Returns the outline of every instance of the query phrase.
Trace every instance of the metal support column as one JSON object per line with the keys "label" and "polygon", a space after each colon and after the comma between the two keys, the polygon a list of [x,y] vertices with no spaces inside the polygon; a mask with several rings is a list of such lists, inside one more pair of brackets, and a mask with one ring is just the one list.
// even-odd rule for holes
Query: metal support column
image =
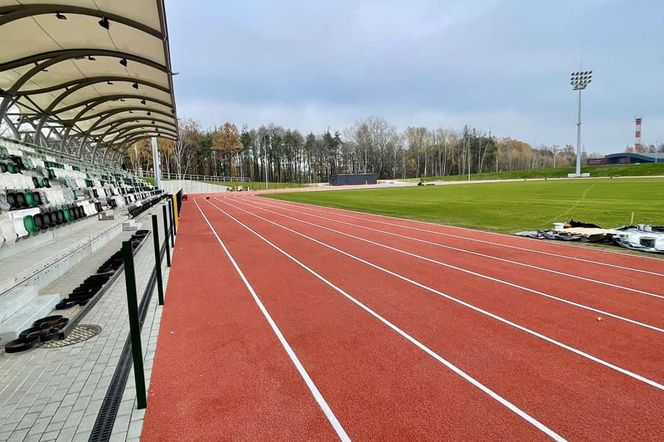
{"label": "metal support column", "polygon": [[156,277],[158,293],[158,299],[159,305],[164,305],[164,297],[163,284],[161,262],[162,262],[161,255],[160,251],[161,247],[159,240],[159,231],[157,215],[155,214],[151,215],[152,221],[152,231],[154,243],[155,262],[156,268]]}
{"label": "metal support column", "polygon": [[160,166],[158,146],[156,137],[152,137],[151,140],[153,167],[154,176],[155,180],[155,184],[157,188],[161,188],[161,179]]}
{"label": "metal support column", "polygon": [[122,250],[124,261],[124,267],[130,330],[135,382],[136,386],[137,404],[137,409],[142,409],[146,408],[146,391],[143,362],[141,339],[141,334],[138,309],[137,293],[136,284],[132,245],[130,241],[124,241],[122,245]]}
{"label": "metal support column", "polygon": [[171,259],[170,252],[169,237],[168,222],[166,205],[162,205],[162,214],[164,227],[165,237],[167,264],[168,267],[171,267]]}

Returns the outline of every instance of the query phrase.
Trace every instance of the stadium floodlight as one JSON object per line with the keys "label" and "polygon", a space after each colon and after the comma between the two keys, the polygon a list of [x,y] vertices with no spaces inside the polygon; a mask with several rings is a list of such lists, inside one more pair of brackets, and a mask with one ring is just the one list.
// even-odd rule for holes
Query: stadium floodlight
{"label": "stadium floodlight", "polygon": [[123,58],[118,62],[122,65],[126,67],[127,67],[128,63],[127,59],[125,58]]}
{"label": "stadium floodlight", "polygon": [[67,20],[67,17],[65,15],[60,12],[56,12],[56,18],[60,20]]}
{"label": "stadium floodlight", "polygon": [[137,82],[134,82],[132,85],[133,88],[135,89],[139,89],[139,86]]}
{"label": "stadium floodlight", "polygon": [[577,130],[577,141],[576,164],[576,177],[581,177],[581,92],[587,88],[592,81],[592,71],[578,71],[571,73],[570,82],[573,91],[578,91],[578,107]]}

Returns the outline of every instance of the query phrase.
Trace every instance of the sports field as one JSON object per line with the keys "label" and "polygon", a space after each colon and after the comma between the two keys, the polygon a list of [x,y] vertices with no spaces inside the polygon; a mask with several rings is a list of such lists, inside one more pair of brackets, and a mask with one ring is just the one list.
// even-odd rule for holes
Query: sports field
{"label": "sports field", "polygon": [[[658,440],[664,439],[664,359],[664,270],[659,260],[440,225],[262,198],[242,192],[220,196],[196,197],[184,203],[169,282],[142,437],[143,441],[186,440]],[[407,189],[399,203],[417,207],[412,195],[444,195],[447,189]],[[314,197],[325,197],[333,192],[321,192]]]}
{"label": "sports field", "polygon": [[289,193],[265,195],[270,198],[348,209],[457,226],[470,227],[498,232],[513,233],[517,231],[551,227],[552,222],[567,221],[571,218],[610,227],[629,224],[634,213],[634,223],[664,224],[664,179],[655,178],[613,179],[534,181],[440,186],[430,186],[384,189]]}
{"label": "sports field", "polygon": [[[594,166],[582,166],[582,173],[589,173],[594,177],[614,177],[637,176],[664,176],[664,163],[651,163],[647,164],[606,165]],[[473,174],[471,180],[525,179],[548,178],[565,178],[571,173],[575,173],[575,167],[570,167],[544,168],[498,172],[488,172]],[[442,177],[423,177],[422,181],[465,181],[468,175],[449,175]],[[420,179],[409,179],[412,181],[418,182]]]}

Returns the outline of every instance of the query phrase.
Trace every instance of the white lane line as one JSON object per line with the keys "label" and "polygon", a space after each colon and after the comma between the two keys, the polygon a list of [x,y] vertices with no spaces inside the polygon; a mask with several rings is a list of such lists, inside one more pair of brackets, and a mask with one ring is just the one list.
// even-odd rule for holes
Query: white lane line
{"label": "white lane line", "polygon": [[550,437],[557,441],[564,441],[565,439],[525,412],[447,360],[391,322],[361,302],[345,291],[328,280],[308,266],[300,261],[242,222],[224,210],[208,200],[211,205],[250,232],[294,262],[318,279],[355,304],[410,342],[471,384]]}
{"label": "white lane line", "polygon": [[[570,260],[589,263],[602,266],[652,275],[660,277],[664,277],[664,273],[657,272],[626,266],[596,261],[589,259],[581,258],[533,249],[505,244],[476,238],[420,228],[408,225],[386,222],[364,217],[343,214],[339,212],[358,214],[361,212],[338,208],[331,208],[323,206],[314,206],[328,209],[328,211],[321,210],[322,213],[334,213],[340,216],[359,219],[364,221],[381,224],[428,233],[502,247]],[[436,227],[454,229],[483,234],[491,234],[510,239],[518,239],[518,237],[491,232],[476,230],[460,227],[432,223],[424,221],[417,221],[371,213],[369,215],[392,220],[429,225]],[[623,253],[611,251],[613,252],[606,252],[631,258],[640,259],[659,260],[656,258],[630,255]],[[273,201],[277,201],[287,204],[292,204],[302,206],[311,209],[314,205],[290,201],[287,202],[270,198]],[[567,245],[568,247],[577,248],[581,248]]]}
{"label": "white lane line", "polygon": [[[567,277],[632,292],[661,299],[664,299],[663,295],[610,283],[563,272],[508,259],[443,244],[414,237],[390,232],[340,220],[303,211],[296,210],[286,206],[278,204],[260,203],[253,201],[253,203],[266,207],[277,208],[325,220],[336,223],[355,227],[388,235],[418,242],[438,247],[470,254],[511,264]],[[319,211],[314,211],[320,213],[326,213]]]}
{"label": "white lane line", "polygon": [[575,348],[528,328],[476,306],[435,289],[361,258],[283,225],[224,201],[223,203],[290,232],[350,258],[358,261],[408,283],[416,286],[477,312],[543,340],[549,343],[578,355],[589,360],[656,388],[664,392],[664,385],[633,372],[613,364],[583,351]]}
{"label": "white lane line", "polygon": [[199,198],[194,198],[194,202],[205,221],[219,243],[246,287],[283,347],[307,386],[337,434],[340,440],[345,441],[350,441],[350,438],[309,375],[292,348],[286,339],[251,285],[235,260],[200,207],[197,200]]}
{"label": "white lane line", "polygon": [[261,207],[259,207],[261,210],[305,224],[364,242],[392,251],[428,262],[468,274],[520,290],[576,307],[617,319],[631,324],[649,329],[660,333],[664,333],[664,329],[599,309],[562,298],[540,291],[476,272],[460,267],[410,252],[351,234],[297,218]]}

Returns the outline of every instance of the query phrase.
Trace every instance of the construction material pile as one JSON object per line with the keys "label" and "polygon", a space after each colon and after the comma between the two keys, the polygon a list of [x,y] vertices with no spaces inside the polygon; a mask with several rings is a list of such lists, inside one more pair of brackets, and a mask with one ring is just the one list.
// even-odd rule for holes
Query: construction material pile
{"label": "construction material pile", "polygon": [[553,240],[587,242],[612,244],[631,249],[651,253],[664,253],[664,226],[653,226],[646,224],[632,225],[613,228],[603,228],[597,225],[571,220],[567,223],[554,223],[554,229],[532,231],[516,232],[516,236]]}

